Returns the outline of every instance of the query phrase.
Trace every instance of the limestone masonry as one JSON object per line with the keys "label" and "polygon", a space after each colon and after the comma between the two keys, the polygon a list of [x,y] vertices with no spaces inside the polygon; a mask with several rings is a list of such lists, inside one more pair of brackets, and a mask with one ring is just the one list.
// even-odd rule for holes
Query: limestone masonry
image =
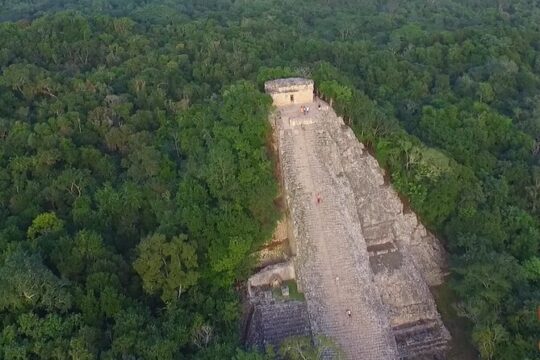
{"label": "limestone masonry", "polygon": [[[273,337],[265,341],[264,334],[293,334],[324,335],[334,340],[349,359],[369,360],[392,359],[443,359],[450,336],[440,318],[428,286],[441,284],[444,252],[437,239],[425,229],[413,213],[405,213],[397,193],[384,181],[383,172],[374,158],[367,152],[351,130],[325,103],[317,98],[306,103],[312,109],[306,114],[300,112],[300,104],[287,102],[280,94],[291,95],[293,89],[306,85],[312,95],[301,94],[303,99],[313,98],[313,81],[301,79],[282,79],[266,83],[265,89],[272,95],[278,111],[273,120],[274,134],[276,138],[291,231],[294,238],[294,271],[288,266],[271,268],[251,280],[250,284],[260,284],[262,278],[272,278],[269,272],[294,274],[306,300],[305,305],[294,302],[280,302],[274,306],[277,321],[271,320],[272,306],[267,300],[262,307],[255,306],[254,319],[249,330],[253,345],[276,344],[285,337]],[[310,329],[305,329],[306,315]],[[263,326],[261,322],[264,318],[270,319]]]}
{"label": "limestone masonry", "polygon": [[313,103],[314,82],[311,80],[300,78],[289,78],[285,79],[281,79],[265,82],[265,90],[273,99],[274,105],[279,106],[284,106],[294,104],[300,104]]}

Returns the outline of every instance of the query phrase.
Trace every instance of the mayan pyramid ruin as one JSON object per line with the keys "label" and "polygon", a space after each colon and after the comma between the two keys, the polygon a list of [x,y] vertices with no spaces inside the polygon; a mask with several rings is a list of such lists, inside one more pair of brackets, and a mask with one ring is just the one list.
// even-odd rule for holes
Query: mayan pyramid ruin
{"label": "mayan pyramid ruin", "polygon": [[323,335],[336,342],[348,359],[443,359],[450,336],[442,322],[429,288],[443,282],[444,251],[438,240],[420,223],[414,213],[405,212],[399,196],[385,180],[383,171],[353,133],[326,103],[313,97],[313,81],[295,78],[267,82],[265,89],[273,97],[277,110],[271,120],[274,131],[286,200],[290,242],[294,256],[288,263],[275,265],[250,278],[250,290],[294,278],[305,297],[305,301],[277,301],[268,295],[255,295],[246,340],[250,346],[264,347],[269,344],[276,346],[285,338],[292,335]]}

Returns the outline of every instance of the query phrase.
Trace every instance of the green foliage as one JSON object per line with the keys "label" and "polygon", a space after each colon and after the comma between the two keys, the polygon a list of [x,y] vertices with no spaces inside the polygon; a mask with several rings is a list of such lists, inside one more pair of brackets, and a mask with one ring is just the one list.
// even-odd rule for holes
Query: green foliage
{"label": "green foliage", "polygon": [[44,235],[48,233],[52,233],[60,231],[63,227],[62,221],[53,213],[44,213],[39,215],[32,221],[32,225],[28,229],[27,234],[29,239],[35,239],[36,237]]}
{"label": "green foliage", "polygon": [[264,89],[264,83],[267,81],[280,78],[295,77],[299,76],[298,72],[288,67],[275,67],[273,68],[263,67],[258,71],[257,78],[257,83],[258,87],[262,90]]}
{"label": "green foliage", "polygon": [[43,263],[39,256],[35,254],[30,254],[24,251],[19,247],[5,258],[0,268],[0,285],[2,289],[2,293],[0,296],[0,310],[7,310],[16,311],[24,309],[39,309],[53,312],[55,311],[64,312],[70,309],[72,301],[72,297],[65,287],[67,284],[52,273]]}
{"label": "green foliage", "polygon": [[492,326],[487,326],[476,330],[473,335],[473,339],[477,346],[479,350],[480,354],[483,359],[493,359],[496,354],[496,350],[497,346],[503,342],[508,341],[508,335],[505,330],[501,325],[496,324]]}
{"label": "green foliage", "polygon": [[294,336],[284,340],[279,349],[279,355],[290,360],[302,360],[306,359],[313,360],[318,360],[326,358],[329,355],[336,359],[343,359],[344,355],[337,345],[330,339],[322,336],[315,337],[315,344],[310,337]]}
{"label": "green foliage", "polygon": [[133,264],[134,269],[138,273],[142,280],[144,290],[150,294],[159,294],[164,302],[168,303],[173,300],[180,298],[183,291],[196,284],[198,275],[195,270],[197,267],[197,260],[194,248],[188,244],[186,236],[176,236],[169,240],[162,234],[153,234],[141,241],[137,246],[138,257]]}
{"label": "green foliage", "polygon": [[[388,177],[426,225],[443,239],[451,255],[453,288],[459,296],[456,307],[472,321],[474,343],[483,358],[523,359],[536,357],[535,343],[540,324],[533,317],[538,301],[538,268],[540,200],[539,150],[540,128],[540,66],[537,28],[540,14],[530,1],[445,0],[439,1],[295,1],[210,1],[28,0],[2,2],[1,20],[21,20],[0,24],[0,283],[1,358],[259,358],[238,350],[237,324],[239,308],[232,284],[248,275],[251,263],[249,255],[272,231],[277,215],[272,202],[277,193],[268,147],[270,99],[259,92],[266,79],[292,75],[313,77],[320,97],[328,99],[387,171]],[[199,341],[207,328],[213,329],[207,343]]]}
{"label": "green foliage", "polygon": [[[165,359],[205,357],[221,353],[248,357],[252,355],[238,350],[237,322],[239,317],[238,297],[232,284],[248,274],[251,263],[250,253],[270,235],[278,215],[273,203],[278,190],[266,144],[270,130],[267,118],[271,102],[253,83],[235,80],[254,73],[254,68],[227,75],[222,71],[238,62],[210,54],[224,69],[212,74],[201,68],[202,53],[216,44],[218,34],[215,24],[207,26],[215,40],[199,38],[200,30],[196,23],[178,25],[176,30],[140,28],[132,19],[62,13],[41,18],[21,27],[8,23],[0,24],[0,164],[0,306],[0,358],[124,358]],[[204,347],[195,344],[203,325],[213,330]],[[162,40],[179,30],[187,32],[172,45]],[[29,45],[22,48],[18,39]]]}

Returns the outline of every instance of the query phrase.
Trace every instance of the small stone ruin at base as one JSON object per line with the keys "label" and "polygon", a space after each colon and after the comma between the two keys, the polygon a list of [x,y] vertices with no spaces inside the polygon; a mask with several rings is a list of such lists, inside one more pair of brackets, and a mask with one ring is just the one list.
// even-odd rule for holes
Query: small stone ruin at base
{"label": "small stone ruin at base", "polygon": [[[278,111],[271,117],[287,208],[288,237],[294,257],[282,263],[270,265],[251,277],[248,282],[250,306],[245,334],[246,345],[263,349],[270,345],[277,349],[282,341],[290,336],[326,336],[338,345],[348,359],[374,360],[387,359],[444,359],[450,336],[441,319],[429,287],[442,284],[445,254],[439,242],[418,220],[414,213],[405,211],[399,196],[385,181],[383,171],[353,133],[325,102],[313,97],[313,80],[294,78],[267,82],[265,89],[273,98]],[[301,298],[291,284],[295,284],[305,297]]]}

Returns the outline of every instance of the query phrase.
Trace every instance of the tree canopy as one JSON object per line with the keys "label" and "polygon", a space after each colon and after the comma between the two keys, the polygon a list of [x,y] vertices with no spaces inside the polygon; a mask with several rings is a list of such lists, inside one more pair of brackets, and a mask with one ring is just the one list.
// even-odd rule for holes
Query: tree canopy
{"label": "tree canopy", "polygon": [[315,79],[318,93],[333,104],[362,141],[372,148],[396,188],[420,216],[421,220],[443,240],[452,257],[449,283],[457,295],[456,310],[471,321],[471,339],[483,359],[531,359],[537,357],[536,343],[540,325],[535,316],[539,294],[540,200],[540,10],[535,1],[444,0],[440,1],[350,0],[159,1],[153,0],[23,0],[1,2],[0,22],[0,289],[0,358],[171,359],[258,359],[264,356],[239,349],[238,321],[240,310],[235,284],[248,275],[252,264],[251,254],[271,233],[278,215],[273,202],[277,192],[272,156],[268,148],[270,99],[261,93],[263,81],[280,76],[308,76]]}

